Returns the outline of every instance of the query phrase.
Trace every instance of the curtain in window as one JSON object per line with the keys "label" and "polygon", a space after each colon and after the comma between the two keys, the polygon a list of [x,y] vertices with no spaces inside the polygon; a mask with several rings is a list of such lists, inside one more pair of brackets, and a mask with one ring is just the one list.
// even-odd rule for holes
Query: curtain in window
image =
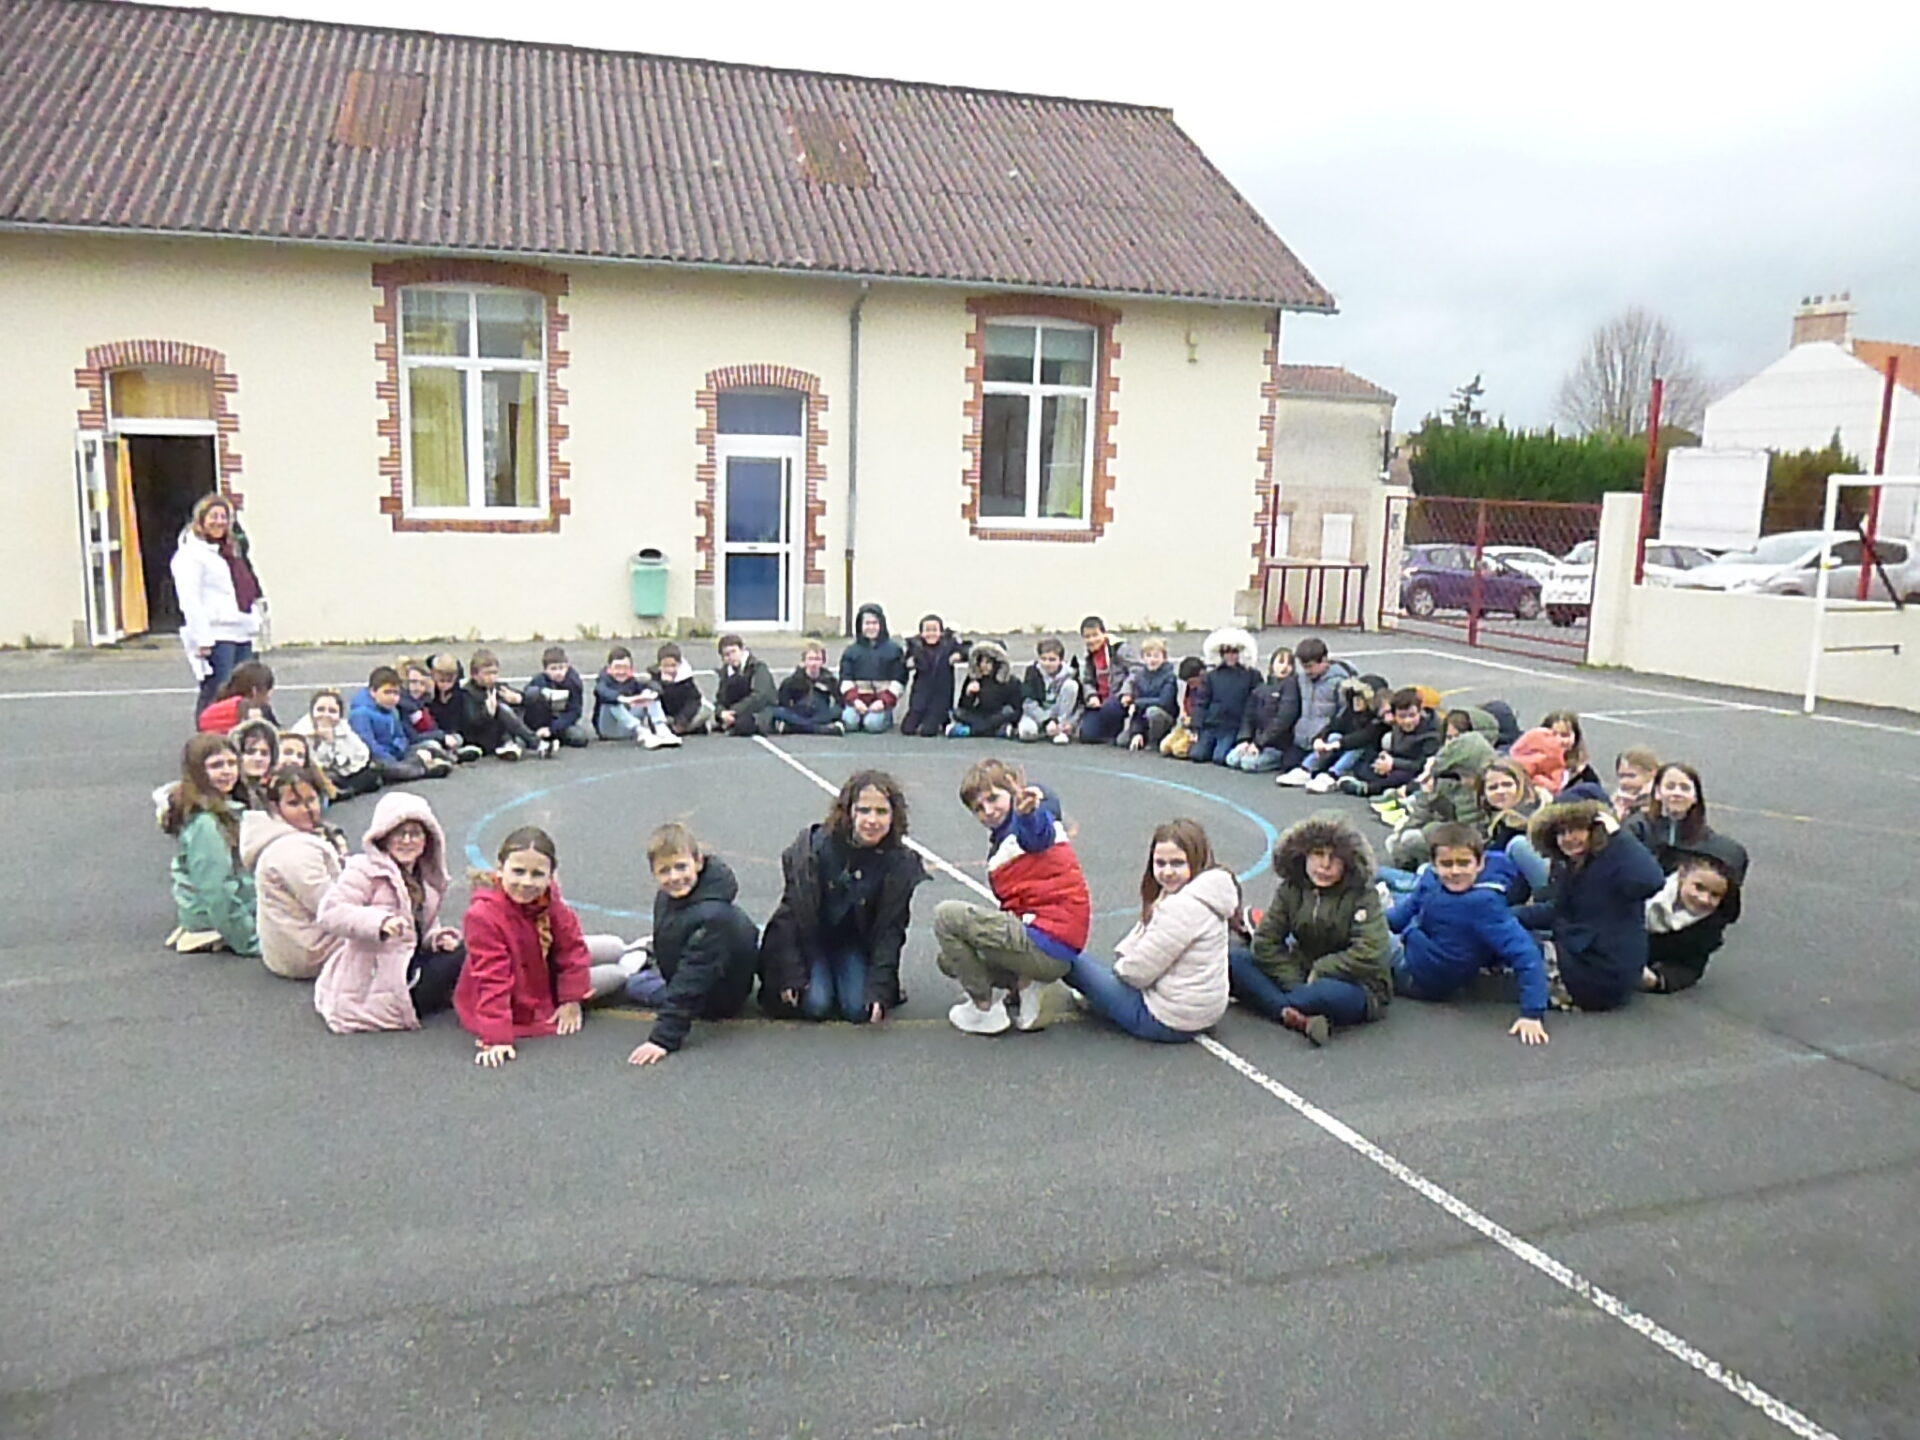
{"label": "curtain in window", "polygon": [[535,447],[538,436],[536,409],[537,377],[525,372],[492,371],[484,374],[483,407],[485,430],[485,504],[490,507],[529,507],[536,504],[537,468]]}
{"label": "curtain in window", "polygon": [[1087,402],[1082,396],[1047,396],[1043,409],[1040,514],[1048,518],[1084,519],[1084,498]]}
{"label": "curtain in window", "polygon": [[412,505],[417,508],[461,508],[468,504],[466,462],[464,376],[459,370],[416,366],[408,371],[410,414],[410,451],[413,492]]}
{"label": "curtain in window", "polygon": [[207,421],[213,419],[212,376],[208,371],[184,366],[152,366],[113,371],[109,381],[110,410],[114,418],[134,418]]}

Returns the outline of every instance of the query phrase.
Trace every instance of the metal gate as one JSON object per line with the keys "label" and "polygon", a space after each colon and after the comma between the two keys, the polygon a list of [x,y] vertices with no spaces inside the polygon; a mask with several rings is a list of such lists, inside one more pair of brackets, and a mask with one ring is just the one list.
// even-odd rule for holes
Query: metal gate
{"label": "metal gate", "polygon": [[1600,506],[1590,505],[1413,496],[1389,499],[1381,559],[1380,628],[1538,657],[1578,662],[1586,657]]}

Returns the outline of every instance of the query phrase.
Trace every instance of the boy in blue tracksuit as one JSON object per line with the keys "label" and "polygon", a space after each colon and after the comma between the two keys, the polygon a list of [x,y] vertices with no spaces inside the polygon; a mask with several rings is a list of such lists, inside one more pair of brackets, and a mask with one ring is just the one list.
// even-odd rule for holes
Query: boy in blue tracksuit
{"label": "boy in blue tracksuit", "polygon": [[399,672],[390,666],[378,666],[370,674],[368,684],[351,698],[347,719],[350,727],[369,748],[373,764],[386,784],[446,776],[451,771],[449,760],[422,747],[398,712],[403,687]]}
{"label": "boy in blue tracksuit", "polygon": [[1544,1016],[1549,1006],[1549,981],[1542,951],[1508,905],[1508,888],[1512,881],[1513,864],[1502,853],[1485,854],[1482,836],[1468,825],[1450,822],[1434,827],[1430,835],[1432,863],[1421,871],[1413,891],[1388,911],[1387,924],[1403,945],[1392,966],[1395,995],[1441,1002],[1469,983],[1482,968],[1512,969],[1519,990],[1520,1016],[1508,1031],[1526,1045],[1547,1044]]}

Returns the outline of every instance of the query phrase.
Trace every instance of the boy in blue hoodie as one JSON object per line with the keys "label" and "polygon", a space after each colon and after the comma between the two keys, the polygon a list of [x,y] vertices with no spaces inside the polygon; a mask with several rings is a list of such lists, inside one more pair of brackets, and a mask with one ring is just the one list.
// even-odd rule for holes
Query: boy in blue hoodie
{"label": "boy in blue hoodie", "polygon": [[403,680],[393,667],[383,665],[372,669],[367,685],[352,697],[347,718],[350,728],[366,743],[384,784],[445,777],[452,770],[448,760],[421,747],[399,712]]}
{"label": "boy in blue hoodie", "polygon": [[1450,822],[1433,827],[1430,837],[1433,861],[1421,872],[1412,892],[1389,910],[1386,922],[1403,945],[1392,966],[1395,995],[1441,1002],[1469,983],[1482,968],[1510,969],[1516,977],[1521,1013],[1508,1032],[1528,1046],[1548,1043],[1543,1017],[1549,1007],[1549,982],[1542,951],[1508,905],[1511,864],[1502,853],[1485,854],[1482,836],[1465,824]]}

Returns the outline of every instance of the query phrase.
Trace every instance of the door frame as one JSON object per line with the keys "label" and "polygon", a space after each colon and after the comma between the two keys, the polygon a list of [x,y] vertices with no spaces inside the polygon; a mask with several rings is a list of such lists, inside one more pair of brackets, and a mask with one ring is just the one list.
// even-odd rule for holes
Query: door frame
{"label": "door frame", "polygon": [[[715,437],[716,482],[715,503],[715,611],[719,625],[731,630],[778,631],[798,628],[797,619],[802,612],[804,568],[800,539],[804,532],[804,484],[806,447],[804,436],[724,434]],[[779,542],[730,542],[727,537],[730,462],[737,459],[778,461],[783,464],[783,536]],[[731,554],[781,554],[783,562],[781,596],[783,614],[775,619],[733,619],[728,612],[727,560]]]}

